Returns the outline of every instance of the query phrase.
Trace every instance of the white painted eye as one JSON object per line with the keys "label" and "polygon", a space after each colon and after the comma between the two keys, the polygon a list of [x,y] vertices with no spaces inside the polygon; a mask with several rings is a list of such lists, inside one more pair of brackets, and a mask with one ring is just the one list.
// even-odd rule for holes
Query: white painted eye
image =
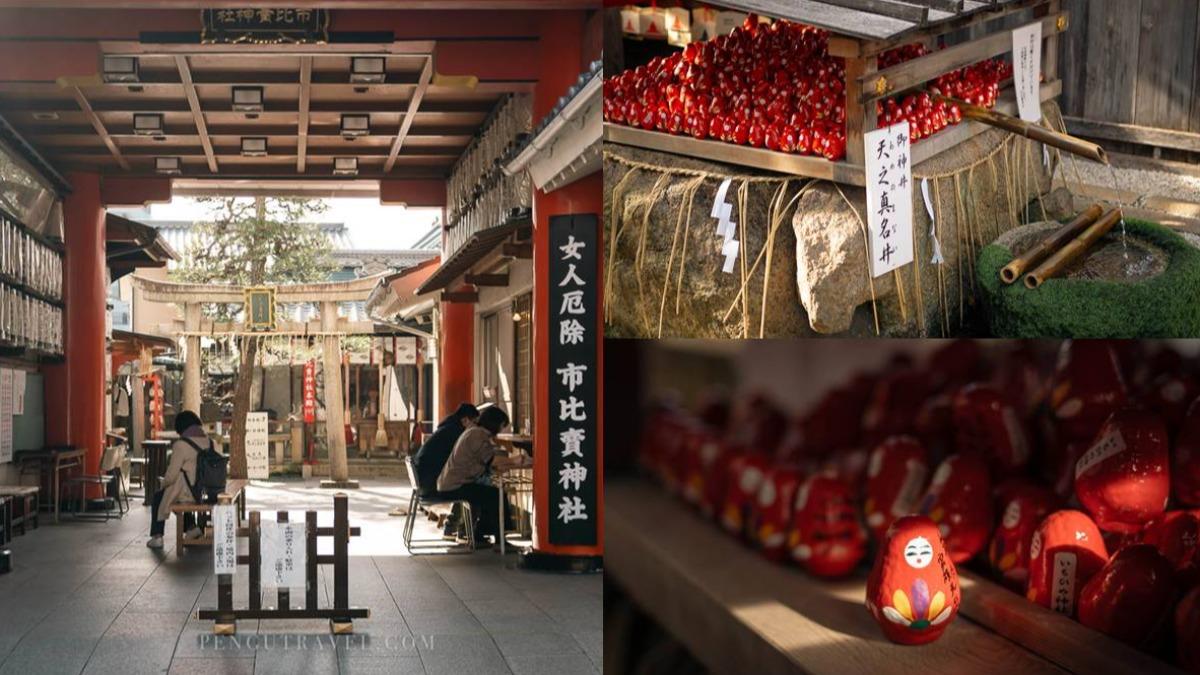
{"label": "white painted eye", "polygon": [[758,494],[760,506],[767,507],[773,504],[776,498],[776,492],[775,485],[773,480],[764,480]]}
{"label": "white painted eye", "polygon": [[906,562],[912,567],[916,569],[921,569],[927,567],[931,562],[933,555],[932,547],[929,541],[923,537],[917,537],[910,539],[906,544],[904,550],[904,557]]}
{"label": "white painted eye", "polygon": [[1055,410],[1057,417],[1063,419],[1070,418],[1076,415],[1082,410],[1083,406],[1082,400],[1078,398],[1071,398],[1066,401]]}
{"label": "white painted eye", "polygon": [[743,472],[741,479],[741,487],[743,491],[748,494],[754,493],[758,488],[763,476],[761,471],[756,467],[748,467]]}
{"label": "white painted eye", "polygon": [[939,488],[947,482],[951,474],[952,470],[949,459],[940,464],[932,479],[932,485]]}
{"label": "white painted eye", "polygon": [[795,497],[794,510],[803,510],[805,507],[808,499],[810,484],[807,480],[799,488]]}
{"label": "white painted eye", "polygon": [[872,478],[876,477],[882,469],[883,457],[883,452],[882,448],[878,448],[871,453],[868,468],[868,476]]}
{"label": "white painted eye", "polygon": [[1020,508],[1019,501],[1013,500],[1006,507],[1002,521],[1002,525],[1007,529],[1015,528],[1018,524],[1020,519]]}

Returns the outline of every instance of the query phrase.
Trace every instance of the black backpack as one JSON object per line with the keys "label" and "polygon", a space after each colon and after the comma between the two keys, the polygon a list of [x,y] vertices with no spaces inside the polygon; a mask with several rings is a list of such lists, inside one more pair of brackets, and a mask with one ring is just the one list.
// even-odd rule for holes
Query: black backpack
{"label": "black backpack", "polygon": [[[206,493],[214,496],[225,489],[228,471],[228,458],[216,452],[210,438],[208,447],[203,449],[189,438],[182,439],[197,450],[195,483],[187,483],[195,502],[202,503]],[[186,482],[187,476],[185,471],[184,476]]]}

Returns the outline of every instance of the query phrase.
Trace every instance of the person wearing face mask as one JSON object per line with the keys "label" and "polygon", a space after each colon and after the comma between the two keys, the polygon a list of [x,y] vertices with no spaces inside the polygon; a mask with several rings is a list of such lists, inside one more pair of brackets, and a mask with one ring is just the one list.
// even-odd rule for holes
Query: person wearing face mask
{"label": "person wearing face mask", "polygon": [[521,458],[509,458],[496,443],[495,436],[509,426],[509,418],[506,412],[498,407],[492,406],[481,411],[477,425],[464,432],[457,442],[449,458],[437,479],[438,496],[444,498],[461,499],[471,503],[471,513],[475,520],[476,545],[490,546],[487,536],[501,536],[497,530],[498,514],[498,489],[485,479],[493,472],[526,465]]}
{"label": "person wearing face mask", "polygon": [[419,490],[422,496],[431,496],[437,492],[437,480],[460,437],[468,429],[472,427],[479,418],[481,412],[473,404],[464,402],[459,405],[455,411],[440,422],[434,433],[429,436],[417,451],[414,460],[418,484],[415,488]]}

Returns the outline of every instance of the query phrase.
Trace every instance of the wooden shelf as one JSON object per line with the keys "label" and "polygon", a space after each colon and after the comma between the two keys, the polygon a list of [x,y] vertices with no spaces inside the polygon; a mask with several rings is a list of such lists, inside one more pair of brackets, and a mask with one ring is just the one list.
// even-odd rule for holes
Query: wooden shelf
{"label": "wooden shelf", "polygon": [[[858,186],[866,185],[864,166],[846,161],[832,162],[817,156],[791,154],[711,140],[699,140],[692,137],[645,130],[611,123],[604,123],[604,141],[609,142],[768,171],[826,180]],[[915,166],[968,140],[990,128],[979,122],[965,121],[918,142],[912,146],[913,162]],[[1005,114],[1015,114],[1017,108],[1014,93],[1010,87],[1003,92],[994,109]],[[1061,79],[1041,84],[1040,97],[1043,102],[1057,97],[1062,89]]]}
{"label": "wooden shelf", "polygon": [[1043,673],[1174,673],[1169,666],[1029,602],[1022,597],[971,574],[963,573],[963,600],[959,616],[939,641],[918,648],[889,643],[864,606],[865,582],[863,575],[837,582],[816,580],[794,567],[772,564],[650,484],[636,479],[610,480],[606,488],[606,573],[713,672],[848,674],[880,675],[885,673],[1033,675]]}

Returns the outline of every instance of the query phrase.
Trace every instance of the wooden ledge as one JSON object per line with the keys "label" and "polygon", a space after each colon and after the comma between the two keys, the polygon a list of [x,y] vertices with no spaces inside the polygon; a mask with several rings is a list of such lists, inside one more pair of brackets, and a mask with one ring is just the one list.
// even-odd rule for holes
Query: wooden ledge
{"label": "wooden ledge", "polygon": [[960,615],[940,640],[918,648],[889,643],[864,606],[865,578],[836,582],[819,581],[792,567],[770,563],[651,485],[637,480],[611,480],[606,487],[606,572],[713,672],[847,674],[879,675],[883,673],[1034,675],[1065,672],[1059,666]]}

